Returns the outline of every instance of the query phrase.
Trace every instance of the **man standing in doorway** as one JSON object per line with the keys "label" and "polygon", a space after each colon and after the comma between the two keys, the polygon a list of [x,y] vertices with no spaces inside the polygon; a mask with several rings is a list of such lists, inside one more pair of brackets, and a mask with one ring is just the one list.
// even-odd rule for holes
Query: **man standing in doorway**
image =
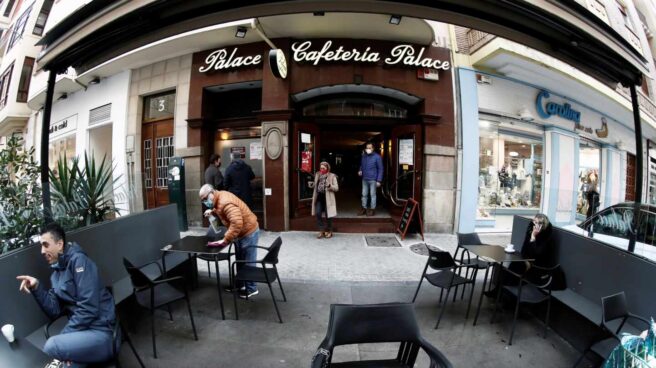
{"label": "man standing in doorway", "polygon": [[229,191],[235,195],[245,203],[251,210],[253,207],[253,202],[251,184],[251,180],[253,180],[255,176],[251,167],[243,161],[239,152],[232,152],[231,157],[232,161],[226,170],[225,174],[224,183],[225,190]]}
{"label": "man standing in doorway", "polygon": [[221,156],[217,154],[212,154],[210,157],[210,162],[204,173],[205,184],[211,184],[215,190],[223,190],[223,183],[224,179],[222,174],[219,169],[221,165]]}
{"label": "man standing in doorway", "polygon": [[[368,142],[365,147],[365,153],[362,155],[360,168],[358,175],[362,177],[362,208],[358,214],[360,216],[364,215],[371,216],[375,216],[376,200],[376,192],[378,187],[380,187],[383,177],[383,169],[382,158],[378,153],[374,151],[374,143]],[[370,205],[369,209],[367,208],[368,200],[370,198]]]}

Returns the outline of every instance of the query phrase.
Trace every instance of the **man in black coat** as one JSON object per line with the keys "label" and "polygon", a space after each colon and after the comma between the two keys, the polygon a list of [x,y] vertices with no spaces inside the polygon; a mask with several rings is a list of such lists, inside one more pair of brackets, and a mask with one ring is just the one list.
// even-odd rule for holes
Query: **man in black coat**
{"label": "man in black coat", "polygon": [[251,186],[251,180],[255,178],[252,168],[241,159],[241,155],[238,151],[231,154],[232,161],[228,168],[226,169],[224,179],[224,186],[226,190],[234,194],[244,202],[249,208],[253,209],[253,202]]}

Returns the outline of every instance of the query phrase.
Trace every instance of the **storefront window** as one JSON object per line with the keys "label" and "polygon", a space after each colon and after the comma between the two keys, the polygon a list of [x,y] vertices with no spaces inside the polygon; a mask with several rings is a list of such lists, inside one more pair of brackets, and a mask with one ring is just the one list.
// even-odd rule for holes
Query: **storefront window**
{"label": "storefront window", "polygon": [[480,133],[479,172],[478,182],[479,194],[477,217],[477,227],[511,228],[513,214],[533,214],[540,209],[543,171],[543,144],[539,138],[521,135],[508,131],[500,130],[496,124],[482,120]]}
{"label": "storefront window", "polygon": [[580,142],[579,153],[579,178],[577,208],[577,217],[581,219],[588,216],[593,213],[597,212],[599,204],[599,193],[601,193],[600,182],[600,176],[601,152],[600,148],[593,143],[582,139]]}
{"label": "storefront window", "polygon": [[76,154],[76,150],[75,146],[76,142],[75,135],[70,135],[70,136],[58,139],[50,142],[49,147],[49,165],[50,169],[55,170],[58,162],[60,158],[64,158],[68,164]]}

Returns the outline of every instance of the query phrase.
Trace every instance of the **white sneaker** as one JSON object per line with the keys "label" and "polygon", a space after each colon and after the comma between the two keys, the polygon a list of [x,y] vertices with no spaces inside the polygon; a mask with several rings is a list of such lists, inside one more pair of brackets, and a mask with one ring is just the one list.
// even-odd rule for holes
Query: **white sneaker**
{"label": "white sneaker", "polygon": [[47,364],[46,364],[44,368],[64,368],[64,363],[56,359],[53,359],[53,361]]}
{"label": "white sneaker", "polygon": [[239,297],[243,299],[247,299],[251,297],[259,294],[259,292],[260,291],[256,290],[249,292],[247,292],[244,290],[239,292]]}

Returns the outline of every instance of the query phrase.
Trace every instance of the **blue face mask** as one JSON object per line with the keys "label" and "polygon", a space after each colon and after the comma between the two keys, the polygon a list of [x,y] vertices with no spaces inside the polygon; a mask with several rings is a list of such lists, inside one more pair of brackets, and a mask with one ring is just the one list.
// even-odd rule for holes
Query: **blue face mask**
{"label": "blue face mask", "polygon": [[51,268],[56,269],[59,267],[59,263],[58,261],[50,265]]}
{"label": "blue face mask", "polygon": [[213,202],[211,200],[207,199],[202,203],[207,207],[209,208],[213,208]]}

